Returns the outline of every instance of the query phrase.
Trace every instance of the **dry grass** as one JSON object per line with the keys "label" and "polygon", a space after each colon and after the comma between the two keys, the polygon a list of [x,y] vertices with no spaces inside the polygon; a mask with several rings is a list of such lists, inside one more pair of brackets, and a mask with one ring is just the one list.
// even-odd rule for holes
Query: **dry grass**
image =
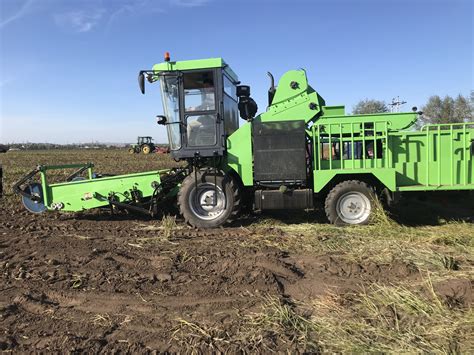
{"label": "dry grass", "polygon": [[224,330],[210,326],[196,323],[180,318],[176,319],[176,326],[171,336],[171,340],[177,341],[182,347],[187,349],[187,352],[194,354],[200,354],[203,350],[213,352],[219,352],[227,349],[232,340],[228,333]]}
{"label": "dry grass", "polygon": [[295,304],[273,297],[265,297],[260,311],[244,315],[239,328],[232,333],[226,332],[216,326],[208,326],[179,319],[173,336],[183,344],[191,345],[196,344],[206,344],[206,352],[232,348],[247,352],[256,349],[265,349],[269,351],[277,346],[296,352],[353,353],[434,353],[438,354],[471,353],[474,349],[474,342],[471,336],[474,325],[474,313],[472,309],[452,309],[436,297],[430,282],[426,282],[420,290],[412,290],[409,285],[390,285],[374,284],[367,289],[359,292],[345,295],[329,294],[308,302]]}
{"label": "dry grass", "polygon": [[255,226],[255,243],[274,246],[284,250],[318,254],[331,253],[342,253],[355,262],[368,261],[379,263],[389,263],[397,260],[415,264],[421,269],[452,270],[458,268],[459,264],[468,264],[474,261],[474,224],[454,221],[440,226],[429,226],[411,227],[401,225],[388,218],[383,218],[368,226],[353,226],[341,228],[326,224],[309,223],[293,224],[281,224],[276,228],[268,228],[266,222]]}
{"label": "dry grass", "polygon": [[352,352],[437,353],[469,353],[474,349],[471,335],[474,325],[474,314],[472,309],[452,309],[438,299],[431,288],[430,283],[426,283],[425,287],[433,297],[426,296],[422,291],[415,291],[404,285],[392,286],[374,284],[368,289],[356,294],[343,297],[335,295],[331,295],[320,299],[314,300],[310,306],[312,313],[311,321],[317,330],[317,336],[320,346],[330,352]]}

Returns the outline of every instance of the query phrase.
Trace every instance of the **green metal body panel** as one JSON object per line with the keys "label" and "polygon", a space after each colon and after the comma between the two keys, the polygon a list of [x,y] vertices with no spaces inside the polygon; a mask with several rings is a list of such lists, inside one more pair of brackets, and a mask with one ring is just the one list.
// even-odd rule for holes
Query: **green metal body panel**
{"label": "green metal body panel", "polygon": [[152,67],[152,70],[158,73],[162,72],[194,70],[212,68],[224,68],[224,70],[234,81],[238,81],[238,77],[226,63],[222,58],[211,58],[207,59],[193,60],[174,62],[164,62],[156,64]]}
{"label": "green metal body panel", "polygon": [[368,171],[368,169],[356,169],[350,170],[344,170],[340,171],[332,170],[322,170],[317,172],[317,177],[314,177],[314,192],[317,193],[323,190],[336,176],[343,175],[348,180],[352,179],[356,176],[367,175],[372,175],[377,179],[386,187],[391,191],[396,190],[396,173],[395,169],[372,169],[372,171]]}
{"label": "green metal body panel", "polygon": [[449,124],[429,125],[416,132],[399,132],[390,135],[393,158],[393,165],[397,172],[397,189],[401,191],[420,190],[457,190],[474,189],[474,158],[471,153],[471,145],[474,140],[474,124]]}
{"label": "green metal body panel", "polygon": [[267,111],[256,117],[255,120],[263,122],[274,121],[303,120],[307,123],[311,122],[321,115],[325,103],[323,98],[308,84],[305,71],[303,70],[292,70],[287,72],[281,77],[272,102]]}
{"label": "green metal body panel", "polygon": [[231,135],[227,138],[227,165],[235,171],[240,176],[244,186],[251,186],[254,184],[253,177],[253,161],[251,133],[251,123],[247,122]]}
{"label": "green metal body panel", "polygon": [[344,105],[341,105],[337,106],[323,106],[323,115],[327,117],[330,116],[345,116],[345,107]]}
{"label": "green metal body panel", "polygon": [[140,196],[145,198],[152,196],[154,189],[152,183],[159,184],[161,181],[160,175],[168,172],[170,170],[162,170],[99,178],[92,178],[92,169],[89,168],[88,179],[84,180],[50,184],[48,182],[47,171],[51,170],[66,169],[82,167],[84,165],[62,165],[58,166],[42,166],[40,172],[45,206],[51,211],[52,205],[62,203],[63,205],[62,211],[68,211],[75,212],[109,205],[108,196],[113,193],[119,202],[127,202],[131,200],[131,191],[135,190],[139,192]]}
{"label": "green metal body panel", "polygon": [[[418,131],[389,130],[389,122],[372,121],[369,129],[358,121],[349,125],[350,134],[349,135],[343,119],[340,123],[324,124],[322,119],[311,128],[311,138],[313,142],[314,169],[313,174],[314,193],[320,192],[336,176],[342,174],[369,174],[374,176],[386,187],[392,191],[467,190],[474,190],[474,158],[471,153],[471,146],[474,139],[474,123],[430,125]],[[371,123],[365,119],[364,123]]]}

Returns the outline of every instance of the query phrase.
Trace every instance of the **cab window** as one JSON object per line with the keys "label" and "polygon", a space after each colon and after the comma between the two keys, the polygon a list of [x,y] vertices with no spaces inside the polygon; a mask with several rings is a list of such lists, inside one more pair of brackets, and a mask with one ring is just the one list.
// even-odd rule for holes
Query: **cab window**
{"label": "cab window", "polygon": [[184,94],[185,110],[186,112],[201,111],[213,111],[216,109],[215,90],[215,83],[213,71],[205,71],[201,72],[193,72],[184,74]]}

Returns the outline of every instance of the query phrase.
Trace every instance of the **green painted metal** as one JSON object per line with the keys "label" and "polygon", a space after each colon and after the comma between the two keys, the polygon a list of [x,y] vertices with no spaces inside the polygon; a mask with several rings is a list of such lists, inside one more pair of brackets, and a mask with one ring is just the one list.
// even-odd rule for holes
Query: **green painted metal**
{"label": "green painted metal", "polygon": [[62,211],[68,211],[75,212],[109,205],[108,196],[113,195],[120,202],[130,202],[132,198],[131,191],[135,190],[144,198],[152,196],[154,189],[153,184],[159,184],[161,180],[160,176],[170,170],[162,170],[99,178],[93,178],[92,166],[88,168],[88,179],[79,181],[66,182],[50,184],[48,182],[47,171],[65,169],[80,168],[87,165],[79,164],[72,165],[44,166],[40,167],[40,176],[43,189],[45,207],[52,211],[54,205],[63,204]]}
{"label": "green painted metal", "polygon": [[392,148],[394,163],[394,167],[397,171],[397,187],[399,191],[421,190],[457,190],[474,189],[474,158],[471,152],[471,146],[474,141],[474,123],[460,123],[458,124],[441,124],[424,126],[420,131],[410,132],[399,132],[392,134]]}
{"label": "green painted metal", "polygon": [[[293,70],[284,74],[278,84],[272,103],[265,112],[254,118],[253,122],[269,122],[295,120],[304,120],[308,125],[307,133],[313,144],[313,189],[315,193],[321,192],[339,174],[350,180],[351,176],[372,175],[391,191],[447,190],[458,189],[474,189],[474,164],[469,151],[471,142],[474,138],[472,131],[473,123],[455,125],[432,125],[424,127],[420,132],[411,130],[418,117],[417,112],[399,113],[384,113],[360,115],[345,115],[345,106],[326,106],[324,99],[308,84],[305,70]],[[228,165],[239,174],[245,186],[254,186],[252,157],[251,123],[246,123],[228,138]],[[337,151],[337,155],[330,154],[324,157],[322,152],[329,147]]]}
{"label": "green painted metal", "polygon": [[[396,188],[396,171],[390,165],[388,150],[389,121],[370,121],[368,117],[361,121],[354,121],[349,123],[344,121],[337,123],[323,122],[319,121],[311,127],[311,137],[313,145],[314,168],[313,173],[313,188],[316,193],[324,189],[334,177],[342,174],[349,179],[351,174],[356,175],[371,174],[392,191]],[[363,152],[368,151],[368,146],[373,148],[369,150],[373,156],[369,159]]]}
{"label": "green painted metal", "polygon": [[345,107],[344,105],[340,105],[338,106],[323,106],[323,114],[325,117],[332,116],[344,116],[345,114]]}
{"label": "green painted metal", "polygon": [[[255,117],[252,122],[259,122],[299,120],[303,120],[308,124],[318,119],[322,113],[323,107],[325,104],[324,100],[312,87],[308,85],[305,70],[293,70],[284,74],[280,80],[274,97],[272,103],[265,112]],[[227,138],[227,151],[228,155],[227,159],[229,166],[239,174],[244,186],[254,186],[253,175],[252,133],[251,122],[245,124]]]}
{"label": "green painted metal", "polygon": [[218,68],[224,68],[225,73],[236,82],[238,81],[238,77],[226,63],[222,58],[210,58],[208,59],[191,60],[183,61],[176,61],[164,62],[156,64],[151,69],[157,73],[157,74],[161,72],[180,71],[195,70],[199,69]]}
{"label": "green painted metal", "polygon": [[[474,123],[428,125],[417,131],[390,130],[393,115],[365,115],[363,121],[354,117],[354,122],[349,124],[342,118],[339,123],[329,123],[322,119],[312,126],[311,133],[312,134],[314,163],[313,177],[314,191],[319,193],[336,176],[342,174],[370,174],[374,176],[391,191],[465,190],[474,188],[474,159],[471,153],[471,145],[474,139]],[[379,120],[379,116],[388,118],[384,121]],[[410,120],[408,115],[406,121]]]}
{"label": "green painted metal", "polygon": [[332,130],[339,132],[340,128],[338,124],[342,124],[342,129],[343,133],[350,133],[353,129],[355,134],[362,132],[364,123],[374,123],[385,125],[386,122],[388,131],[397,131],[407,129],[413,126],[413,124],[417,121],[418,115],[416,112],[409,112],[407,113],[383,113],[359,115],[323,115],[319,118],[317,123],[320,125],[331,125]]}
{"label": "green painted metal", "polygon": [[251,123],[247,122],[231,135],[227,138],[227,165],[235,171],[240,176],[244,186],[253,186],[254,183],[253,178],[253,159],[251,133]]}
{"label": "green painted metal", "polygon": [[324,99],[308,84],[305,70],[292,70],[287,72],[281,77],[273,99],[272,104],[268,107],[267,111],[256,117],[254,120],[263,122],[274,121],[303,120],[307,123],[313,122],[322,114],[325,103]]}

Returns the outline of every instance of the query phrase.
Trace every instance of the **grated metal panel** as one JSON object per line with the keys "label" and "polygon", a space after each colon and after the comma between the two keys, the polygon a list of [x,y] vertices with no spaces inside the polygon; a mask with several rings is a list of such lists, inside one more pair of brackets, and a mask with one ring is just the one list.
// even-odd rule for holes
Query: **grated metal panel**
{"label": "grated metal panel", "polygon": [[253,133],[254,167],[254,177],[255,181],[293,181],[297,180],[302,181],[306,181],[306,162],[305,121],[299,121],[258,122],[253,123]]}

